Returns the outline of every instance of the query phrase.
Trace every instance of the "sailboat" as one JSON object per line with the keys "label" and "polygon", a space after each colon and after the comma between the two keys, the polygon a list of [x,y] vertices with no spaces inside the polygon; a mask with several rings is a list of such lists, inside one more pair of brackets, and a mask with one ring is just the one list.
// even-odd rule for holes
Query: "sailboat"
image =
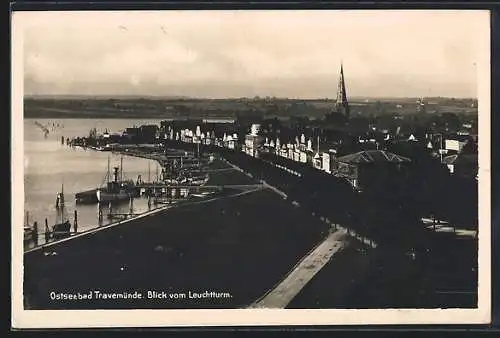
{"label": "sailboat", "polygon": [[121,158],[121,162],[120,167],[114,167],[113,179],[114,180],[110,181],[109,165],[109,156],[108,159],[108,165],[107,182],[106,186],[101,188],[97,189],[96,194],[98,202],[101,203],[119,201],[129,200],[134,194],[136,187],[132,180],[123,180],[123,158]]}
{"label": "sailboat", "polygon": [[64,187],[62,183],[61,192],[57,194],[56,203],[56,208],[60,213],[61,218],[59,223],[54,223],[52,230],[52,234],[53,238],[60,238],[67,237],[70,233],[71,228],[71,224],[69,220],[65,216],[65,212],[64,191]]}

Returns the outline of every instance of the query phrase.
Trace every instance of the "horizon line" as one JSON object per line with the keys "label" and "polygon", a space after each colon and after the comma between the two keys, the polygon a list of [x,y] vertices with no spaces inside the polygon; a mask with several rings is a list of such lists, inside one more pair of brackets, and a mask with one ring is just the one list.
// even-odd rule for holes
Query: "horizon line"
{"label": "horizon line", "polygon": [[[79,98],[107,98],[111,99],[116,98],[127,98],[150,99],[191,100],[232,100],[237,99],[260,100],[270,99],[275,100],[330,100],[335,101],[335,97],[295,97],[273,96],[263,96],[259,95],[251,96],[237,96],[215,97],[194,96],[180,95],[156,95],[152,94],[148,95],[132,94],[61,94],[25,94],[23,98],[39,98],[43,97],[60,98],[70,97]],[[466,96],[446,96],[436,95],[424,96],[420,95],[408,96],[391,95],[383,96],[368,96],[357,95],[353,96],[349,96],[349,99],[409,99],[430,98],[449,99],[472,100],[478,100],[478,97]]]}

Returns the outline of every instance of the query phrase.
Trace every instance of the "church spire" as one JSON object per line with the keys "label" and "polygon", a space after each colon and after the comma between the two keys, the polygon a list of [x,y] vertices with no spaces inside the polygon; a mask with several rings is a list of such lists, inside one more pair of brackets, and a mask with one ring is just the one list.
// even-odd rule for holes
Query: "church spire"
{"label": "church spire", "polygon": [[349,118],[349,108],[346,91],[345,84],[343,68],[343,63],[341,60],[340,72],[340,76],[338,86],[337,95],[336,108],[337,112],[342,114]]}

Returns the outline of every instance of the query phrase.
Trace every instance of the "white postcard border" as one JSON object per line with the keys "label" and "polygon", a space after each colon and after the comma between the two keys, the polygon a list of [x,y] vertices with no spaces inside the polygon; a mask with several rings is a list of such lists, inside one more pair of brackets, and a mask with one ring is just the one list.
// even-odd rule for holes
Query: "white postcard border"
{"label": "white postcard border", "polygon": [[[490,30],[489,11],[482,11],[484,31],[478,38],[481,42],[481,58],[477,64],[478,73],[479,137],[479,284],[477,309],[394,309],[365,310],[309,309],[305,310],[285,309],[177,310],[23,310],[23,246],[21,227],[24,210],[23,87],[23,27],[29,20],[52,16],[66,16],[66,12],[51,13],[47,12],[16,12],[12,14],[12,124],[11,173],[12,189],[12,296],[12,327],[17,328],[77,328],[100,327],[168,327],[197,326],[246,326],[289,325],[356,325],[379,324],[486,324],[490,322],[491,310],[491,260],[490,141]],[[126,20],[132,18],[138,22],[152,12],[126,11],[128,12],[113,12],[113,15],[121,15]],[[86,12],[85,16],[105,17],[104,12]]]}

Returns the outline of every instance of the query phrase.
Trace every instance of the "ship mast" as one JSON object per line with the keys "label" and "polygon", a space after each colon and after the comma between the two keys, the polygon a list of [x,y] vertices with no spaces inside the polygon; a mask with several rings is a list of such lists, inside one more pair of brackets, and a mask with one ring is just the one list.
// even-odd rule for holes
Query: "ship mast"
{"label": "ship mast", "polygon": [[109,185],[110,179],[110,158],[108,155],[107,170],[107,182]]}
{"label": "ship mast", "polygon": [[60,195],[60,207],[61,219],[61,223],[65,222],[64,221],[65,202],[64,199],[64,184],[62,183]]}
{"label": "ship mast", "polygon": [[124,181],[123,180],[123,156],[121,156],[120,161],[120,182]]}
{"label": "ship mast", "polygon": [[148,183],[151,182],[151,173],[150,166],[150,162],[148,162]]}

